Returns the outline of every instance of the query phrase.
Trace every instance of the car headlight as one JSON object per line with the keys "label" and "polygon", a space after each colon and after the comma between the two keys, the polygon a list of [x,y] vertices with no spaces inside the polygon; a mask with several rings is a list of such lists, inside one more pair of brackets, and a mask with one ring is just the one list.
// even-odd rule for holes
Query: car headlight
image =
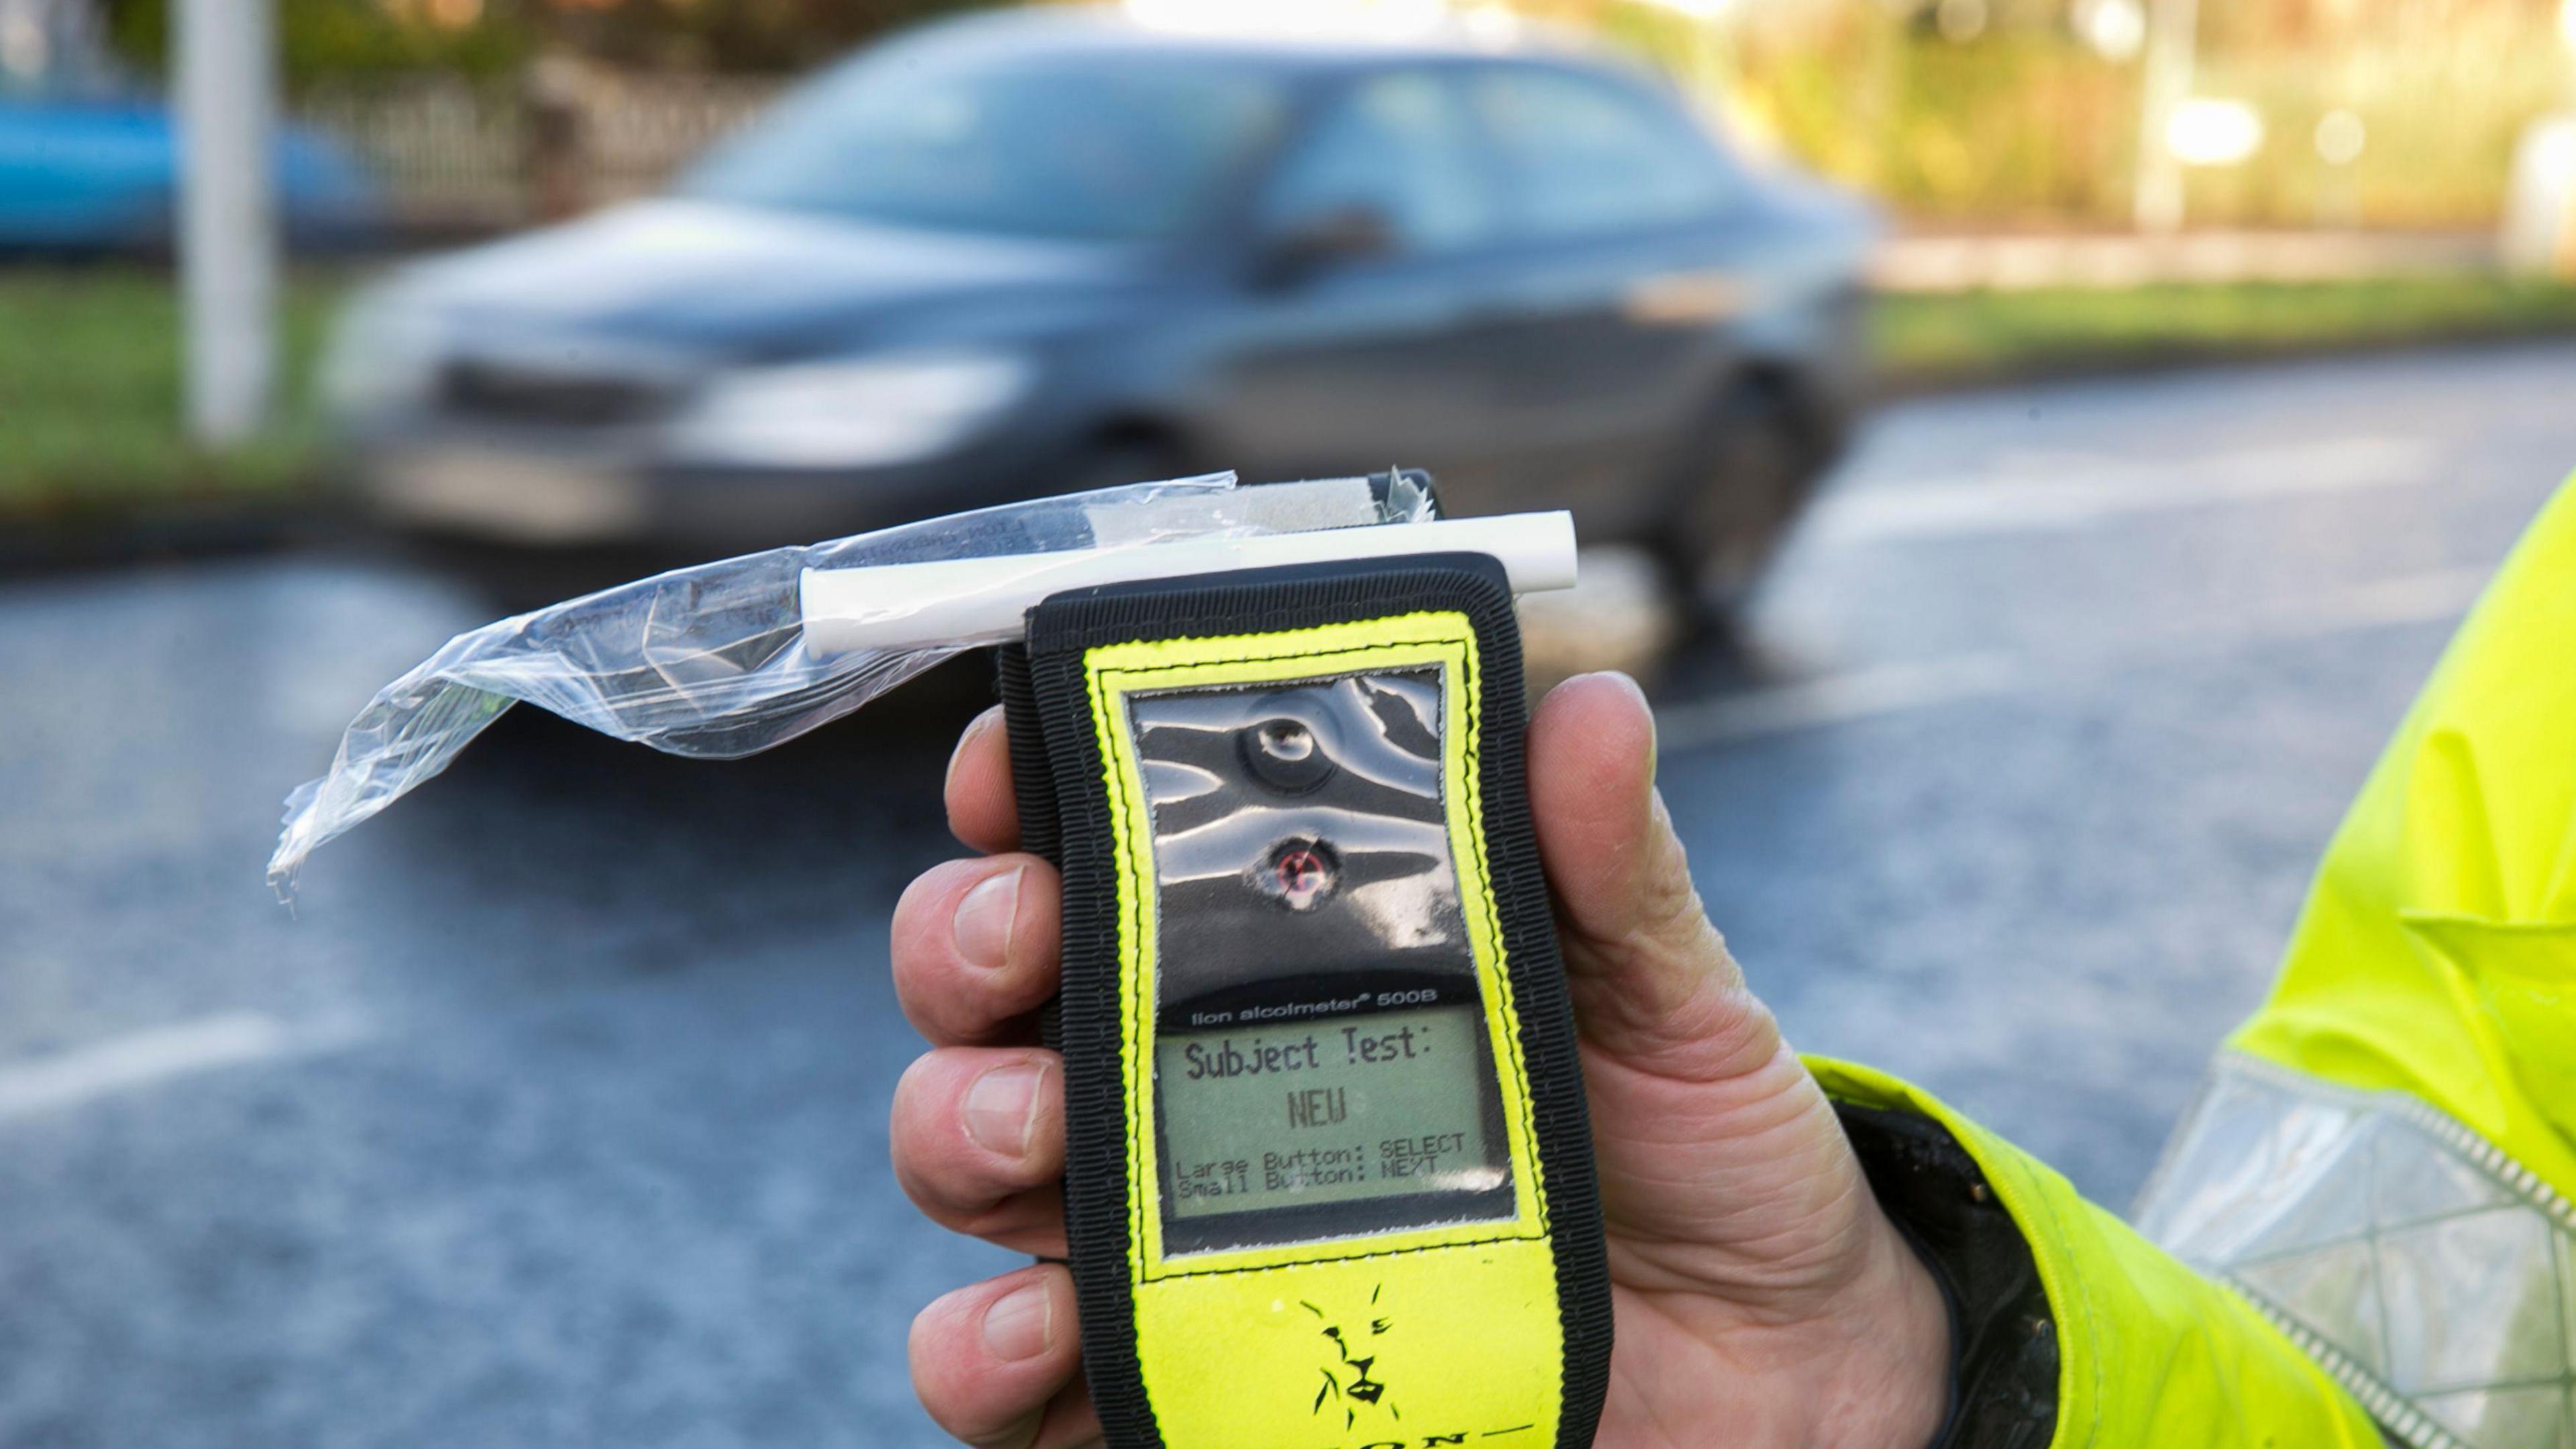
{"label": "car headlight", "polygon": [[328,409],[345,420],[419,401],[429,393],[440,364],[444,331],[434,309],[387,294],[359,298],[341,317],[331,335],[321,366],[320,385]]}
{"label": "car headlight", "polygon": [[1024,358],[992,353],[938,352],[751,368],[717,376],[674,426],[669,442],[673,453],[688,461],[732,464],[844,468],[892,465],[927,458],[951,448],[1025,391],[1032,369]]}

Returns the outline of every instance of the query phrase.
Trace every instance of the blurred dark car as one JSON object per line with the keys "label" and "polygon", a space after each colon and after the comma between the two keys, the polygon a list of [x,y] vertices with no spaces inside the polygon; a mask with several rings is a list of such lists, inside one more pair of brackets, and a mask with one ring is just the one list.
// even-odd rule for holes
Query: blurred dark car
{"label": "blurred dark car", "polygon": [[391,517],[437,532],[548,545],[648,541],[699,554],[797,541],[1045,492],[1229,466],[1256,479],[1426,466],[1457,513],[1571,506],[1589,538],[1635,540],[1725,590],[1742,585],[1843,435],[1861,378],[1859,267],[1876,222],[1839,192],[1746,167],[1642,72],[1576,49],[1499,51],[1462,38],[1329,44],[1159,33],[1110,14],[1045,8],[949,22],[876,47],[807,84],[660,197],[411,267],[361,299],[343,324],[327,378],[368,492]]}
{"label": "blurred dark car", "polygon": [[[164,103],[110,74],[92,71],[0,85],[0,255],[77,256],[106,253],[165,251],[172,244],[178,168],[176,128]],[[336,249],[371,241],[381,222],[380,194],[354,159],[327,139],[297,127],[284,127],[273,147],[280,219],[289,240],[303,249]]]}

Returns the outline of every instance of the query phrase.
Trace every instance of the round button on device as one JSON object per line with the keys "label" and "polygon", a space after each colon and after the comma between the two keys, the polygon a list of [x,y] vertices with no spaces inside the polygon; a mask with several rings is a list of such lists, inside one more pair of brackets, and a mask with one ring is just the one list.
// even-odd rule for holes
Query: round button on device
{"label": "round button on device", "polygon": [[1306,910],[1321,902],[1332,890],[1338,879],[1338,866],[1331,849],[1320,841],[1302,840],[1283,841],[1271,849],[1265,867],[1267,891],[1292,910]]}
{"label": "round button on device", "polygon": [[1309,724],[1291,717],[1276,717],[1244,729],[1239,736],[1241,752],[1254,777],[1274,790],[1290,794],[1303,794],[1321,785],[1337,769]]}

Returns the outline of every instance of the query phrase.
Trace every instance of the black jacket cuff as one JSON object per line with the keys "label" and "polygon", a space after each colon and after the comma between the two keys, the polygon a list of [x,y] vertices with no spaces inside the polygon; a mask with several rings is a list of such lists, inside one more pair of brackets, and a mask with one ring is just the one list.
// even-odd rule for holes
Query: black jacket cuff
{"label": "black jacket cuff", "polygon": [[1975,1161],[1938,1122],[1921,1115],[1837,1103],[1842,1122],[1878,1201],[1939,1284],[1951,1314],[1952,1375],[1948,1414],[1929,1449],[2046,1449],[2055,1431],[2059,1354],[2053,1318],[2028,1242],[1989,1187]]}

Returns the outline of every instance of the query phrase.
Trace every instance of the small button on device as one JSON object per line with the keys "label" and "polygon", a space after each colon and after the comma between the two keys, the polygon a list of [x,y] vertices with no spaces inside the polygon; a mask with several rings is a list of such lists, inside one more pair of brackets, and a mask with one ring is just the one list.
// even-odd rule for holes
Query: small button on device
{"label": "small button on device", "polygon": [[1286,794],[1304,794],[1320,786],[1337,768],[1308,723],[1291,717],[1276,717],[1242,730],[1239,738],[1242,754],[1253,775],[1268,787]]}

